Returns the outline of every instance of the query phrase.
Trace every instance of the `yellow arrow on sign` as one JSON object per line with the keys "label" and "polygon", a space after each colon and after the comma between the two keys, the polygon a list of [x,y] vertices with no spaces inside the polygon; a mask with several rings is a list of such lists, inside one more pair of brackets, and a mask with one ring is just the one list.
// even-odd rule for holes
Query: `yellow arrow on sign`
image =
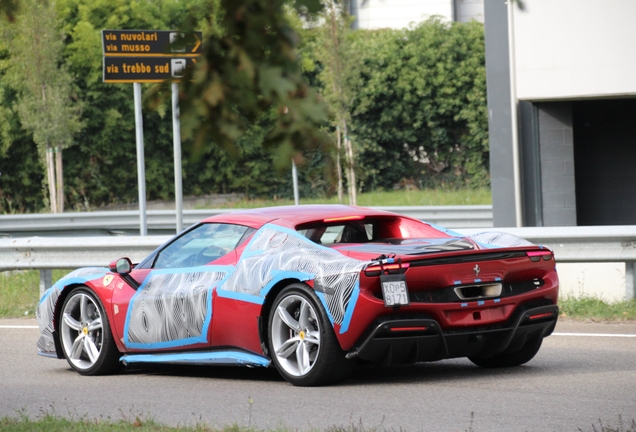
{"label": "yellow arrow on sign", "polygon": [[196,43],[192,50],[192,52],[196,52],[197,48],[201,45],[201,41],[196,33],[194,35],[196,39],[197,42]]}

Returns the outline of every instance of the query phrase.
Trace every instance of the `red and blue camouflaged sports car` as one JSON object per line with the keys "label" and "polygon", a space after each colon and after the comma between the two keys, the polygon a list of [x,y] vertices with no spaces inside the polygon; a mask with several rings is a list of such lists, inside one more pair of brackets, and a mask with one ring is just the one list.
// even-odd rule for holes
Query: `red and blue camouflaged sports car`
{"label": "red and blue camouflaged sports car", "polygon": [[357,361],[387,365],[465,357],[482,367],[516,366],[530,361],[557,323],[558,280],[552,251],[507,234],[489,232],[467,237],[408,217],[365,208],[325,205],[264,208],[213,216],[177,235],[137,265],[122,257],[107,268],[85,268],[74,271],[49,288],[41,300],[37,312],[41,334],[37,344],[41,355],[67,359],[72,368],[84,375],[106,374],[132,363],[159,363],[267,366],[273,363],[283,377],[294,385],[320,385],[343,380]]}

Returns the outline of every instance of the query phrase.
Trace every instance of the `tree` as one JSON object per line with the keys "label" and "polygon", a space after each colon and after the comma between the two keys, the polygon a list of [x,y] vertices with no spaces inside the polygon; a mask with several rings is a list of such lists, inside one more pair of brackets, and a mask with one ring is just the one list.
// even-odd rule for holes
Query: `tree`
{"label": "tree", "polygon": [[332,0],[323,0],[323,12],[318,17],[318,25],[319,35],[317,42],[316,57],[323,67],[321,72],[318,76],[323,85],[323,96],[334,112],[337,137],[337,162],[339,199],[341,200],[342,182],[340,168],[340,154],[341,132],[344,138],[344,148],[346,164],[345,170],[346,174],[349,194],[349,203],[355,206],[357,201],[354,153],[349,131],[352,103],[360,81],[359,69],[361,56],[349,37],[351,19],[344,10],[342,5]]}
{"label": "tree", "polygon": [[[231,153],[236,153],[235,143],[251,126],[266,116],[272,118],[272,125],[263,141],[263,147],[276,151],[275,165],[280,169],[290,168],[292,157],[297,164],[303,162],[303,153],[328,146],[331,139],[320,130],[327,118],[327,106],[303,79],[296,49],[299,38],[286,19],[284,6],[287,0],[220,0],[219,4],[211,3],[213,20],[204,44],[204,52],[193,70],[186,74],[180,84],[181,130],[185,138],[194,137],[194,152],[200,152],[208,146],[220,145]],[[169,83],[156,87],[154,94],[149,97],[150,105],[166,99],[169,94]]]}
{"label": "tree", "polygon": [[50,206],[53,213],[62,212],[64,208],[64,196],[62,150],[72,144],[74,134],[81,130],[81,123],[79,119],[80,105],[77,100],[72,100],[72,79],[62,63],[63,40],[56,16],[54,1],[22,0],[15,25],[8,29],[11,34],[6,43],[12,59],[6,73],[7,78],[19,93],[16,107],[22,126],[32,134],[40,155],[46,167]]}
{"label": "tree", "polygon": [[[0,144],[0,213],[19,213],[36,212],[41,209],[43,199],[43,180],[42,169],[38,154],[37,148],[30,135],[21,128],[17,113],[10,109],[0,109],[0,127],[1,131]],[[0,101],[7,103],[3,108],[15,102],[15,92],[8,88],[0,85]],[[2,76],[0,72],[0,84]]]}

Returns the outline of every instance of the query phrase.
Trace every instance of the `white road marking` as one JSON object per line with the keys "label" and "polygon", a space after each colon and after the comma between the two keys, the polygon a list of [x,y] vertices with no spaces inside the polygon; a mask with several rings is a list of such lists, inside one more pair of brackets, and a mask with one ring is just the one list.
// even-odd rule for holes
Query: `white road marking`
{"label": "white road marking", "polygon": [[37,329],[40,327],[36,326],[18,325],[0,325],[0,329]]}
{"label": "white road marking", "polygon": [[551,334],[554,336],[567,336],[590,337],[621,337],[632,338],[636,337],[636,334],[613,334],[591,333],[558,333],[556,332]]}

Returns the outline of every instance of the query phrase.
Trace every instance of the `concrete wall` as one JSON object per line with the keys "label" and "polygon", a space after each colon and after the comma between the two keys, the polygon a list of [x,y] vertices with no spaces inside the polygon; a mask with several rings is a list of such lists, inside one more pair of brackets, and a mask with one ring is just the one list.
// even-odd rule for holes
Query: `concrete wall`
{"label": "concrete wall", "polygon": [[636,0],[525,0],[525,12],[515,8],[514,17],[517,95],[520,100],[548,100],[619,95],[636,95],[636,81],[633,74],[636,69],[636,50],[632,48],[636,37]]}
{"label": "concrete wall", "polygon": [[537,103],[538,113],[540,152],[543,226],[577,226],[575,183],[572,108],[572,102],[560,102],[558,103]]}
{"label": "concrete wall", "polygon": [[608,302],[616,302],[634,298],[632,293],[626,293],[626,275],[624,263],[587,263],[583,264],[567,263],[558,263],[557,268],[560,285],[559,298],[576,298],[589,297],[598,298]]}

